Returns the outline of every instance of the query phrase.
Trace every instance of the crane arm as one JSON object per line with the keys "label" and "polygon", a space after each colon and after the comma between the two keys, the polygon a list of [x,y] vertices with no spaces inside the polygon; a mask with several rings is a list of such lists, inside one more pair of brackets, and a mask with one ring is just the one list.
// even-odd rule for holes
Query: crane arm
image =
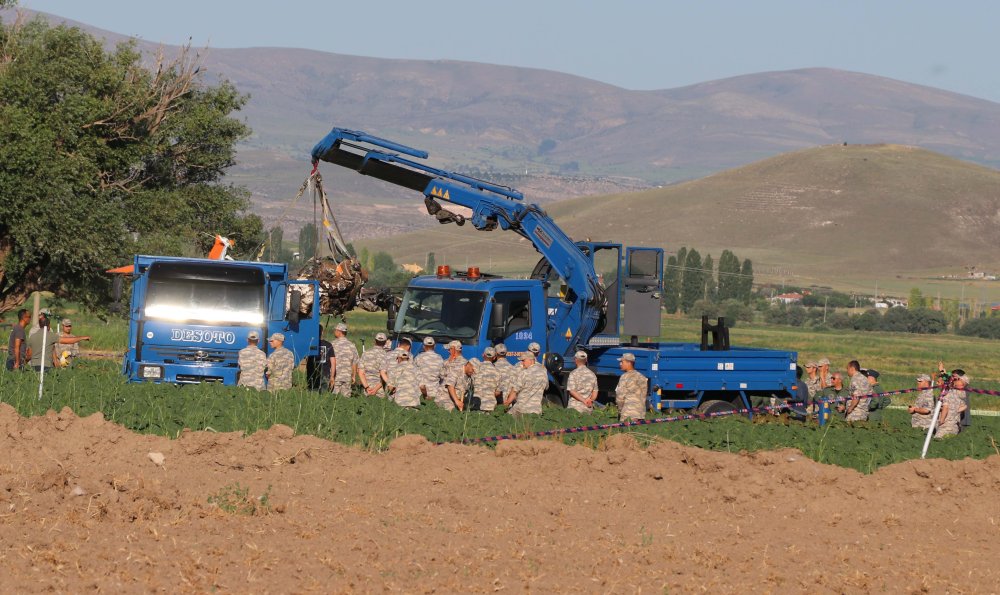
{"label": "crane arm", "polygon": [[578,343],[586,343],[595,331],[601,314],[603,293],[591,261],[538,205],[525,203],[522,194],[514,189],[430,166],[411,158],[427,159],[429,153],[358,131],[335,128],[311,150],[313,162],[326,161],[424,194],[427,211],[442,223],[464,224],[465,218],[447,210],[444,205],[449,203],[468,208],[473,212],[468,219],[476,229],[486,231],[497,228],[513,231],[526,238],[564,280],[568,289],[564,302],[570,306],[552,323],[560,329],[566,326],[567,333],[552,333],[550,349],[567,355]]}

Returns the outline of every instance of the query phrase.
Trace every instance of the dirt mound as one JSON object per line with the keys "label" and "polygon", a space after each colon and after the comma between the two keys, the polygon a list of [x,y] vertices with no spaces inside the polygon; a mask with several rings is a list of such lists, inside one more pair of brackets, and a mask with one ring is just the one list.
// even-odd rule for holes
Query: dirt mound
{"label": "dirt mound", "polygon": [[[7,405],[0,406],[0,571],[6,591],[68,590],[303,591],[624,591],[707,590],[713,592],[778,591],[995,591],[1000,575],[992,561],[1000,551],[1000,456],[981,461],[915,461],[887,467],[870,476],[813,462],[794,450],[739,454],[704,451],[662,441],[642,450],[631,437],[612,437],[598,450],[547,441],[501,442],[495,449],[455,445],[433,446],[422,438],[402,437],[378,455],[294,433],[282,425],[246,436],[237,433],[183,432],[176,440],[133,434],[95,415],[79,419],[68,409],[36,418],[21,418]],[[163,455],[159,465],[149,453]]]}

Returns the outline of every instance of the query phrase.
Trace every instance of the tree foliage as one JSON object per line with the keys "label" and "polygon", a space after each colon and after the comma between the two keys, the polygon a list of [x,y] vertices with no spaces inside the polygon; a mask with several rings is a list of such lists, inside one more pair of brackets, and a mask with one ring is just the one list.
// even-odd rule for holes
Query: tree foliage
{"label": "tree foliage", "polygon": [[703,299],[704,289],[704,284],[701,257],[698,251],[692,248],[688,251],[684,262],[683,273],[681,284],[680,305],[682,310],[686,313],[690,311],[697,300]]}
{"label": "tree foliage", "polygon": [[307,223],[300,228],[298,239],[299,252],[303,260],[307,260],[315,256],[317,244],[318,236],[317,226],[313,223]]}
{"label": "tree foliage", "polygon": [[0,312],[18,306],[34,291],[45,290],[93,306],[108,300],[110,280],[103,270],[132,261],[132,254],[205,255],[217,232],[236,241],[235,257],[252,253],[261,242],[260,218],[247,213],[249,192],[220,182],[226,169],[234,163],[235,143],[249,135],[248,126],[231,116],[247,101],[229,82],[211,86],[201,83],[198,59],[185,50],[172,60],[158,55],[152,69],[145,68],[134,44],[123,44],[107,53],[99,41],[77,28],[51,27],[38,20],[0,26],[0,197]]}
{"label": "tree foliage", "polygon": [[664,296],[663,301],[664,307],[668,313],[676,313],[679,307],[680,277],[680,272],[676,256],[670,255],[667,260],[664,273]]}
{"label": "tree foliage", "polygon": [[724,301],[732,299],[737,299],[740,294],[740,285],[739,281],[740,267],[740,260],[729,250],[723,250],[718,263],[718,272],[717,293],[719,301]]}
{"label": "tree foliage", "polygon": [[744,304],[749,304],[752,296],[753,284],[753,268],[751,260],[747,258],[742,263],[740,271],[739,284],[738,282],[739,291],[737,298],[741,300]]}

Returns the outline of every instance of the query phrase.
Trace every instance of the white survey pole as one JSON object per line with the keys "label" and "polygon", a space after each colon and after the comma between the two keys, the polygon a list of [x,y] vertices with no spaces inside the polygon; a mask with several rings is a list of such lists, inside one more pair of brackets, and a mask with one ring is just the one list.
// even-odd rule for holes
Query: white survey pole
{"label": "white survey pole", "polygon": [[[38,396],[39,402],[42,398],[44,381],[45,363],[46,358],[45,355],[45,348],[47,344],[47,334],[48,326],[46,325],[41,328],[42,334],[42,349],[43,353],[41,357],[41,363]],[[51,357],[51,352],[49,354]]]}
{"label": "white survey pole", "polygon": [[924,459],[928,450],[931,439],[936,428],[940,411],[942,407],[943,399],[940,397],[935,406],[931,421],[923,446],[921,455],[921,459]]}

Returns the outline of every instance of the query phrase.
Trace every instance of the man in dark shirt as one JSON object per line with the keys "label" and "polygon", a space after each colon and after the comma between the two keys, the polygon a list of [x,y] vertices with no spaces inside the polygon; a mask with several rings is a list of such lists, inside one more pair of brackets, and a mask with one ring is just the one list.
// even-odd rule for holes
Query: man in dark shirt
{"label": "man in dark shirt", "polygon": [[27,343],[25,330],[30,320],[30,311],[21,308],[18,312],[18,318],[12,329],[9,340],[6,364],[6,369],[9,370],[19,369],[26,365],[27,359]]}
{"label": "man in dark shirt", "polygon": [[306,363],[308,388],[312,390],[324,391],[329,389],[330,377],[330,366],[333,355],[333,347],[331,343],[323,338],[323,327],[320,325],[319,332],[320,337],[319,344],[319,355],[315,357],[309,357]]}

